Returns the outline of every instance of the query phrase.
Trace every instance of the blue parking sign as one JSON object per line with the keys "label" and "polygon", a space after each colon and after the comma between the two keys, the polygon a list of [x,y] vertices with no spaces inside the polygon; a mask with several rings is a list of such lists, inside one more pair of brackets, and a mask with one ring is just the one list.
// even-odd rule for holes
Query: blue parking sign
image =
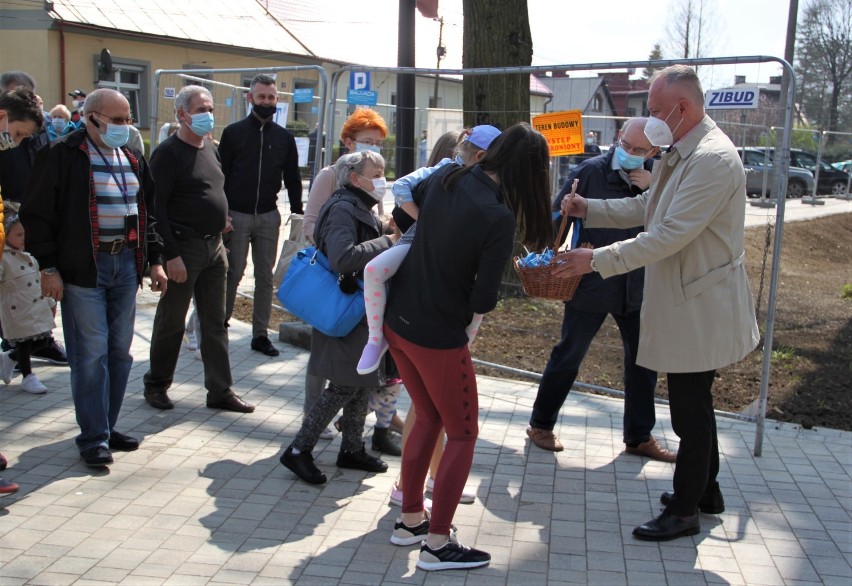
{"label": "blue parking sign", "polygon": [[358,91],[359,90],[370,90],[371,76],[369,72],[353,71],[350,74],[350,84],[349,89]]}

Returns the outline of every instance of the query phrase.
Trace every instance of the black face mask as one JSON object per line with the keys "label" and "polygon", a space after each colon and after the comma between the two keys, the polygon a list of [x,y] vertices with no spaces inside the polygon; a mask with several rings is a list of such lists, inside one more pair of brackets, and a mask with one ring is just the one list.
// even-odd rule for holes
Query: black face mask
{"label": "black face mask", "polygon": [[276,105],[253,105],[253,111],[260,119],[265,120],[269,119],[275,114],[276,110]]}

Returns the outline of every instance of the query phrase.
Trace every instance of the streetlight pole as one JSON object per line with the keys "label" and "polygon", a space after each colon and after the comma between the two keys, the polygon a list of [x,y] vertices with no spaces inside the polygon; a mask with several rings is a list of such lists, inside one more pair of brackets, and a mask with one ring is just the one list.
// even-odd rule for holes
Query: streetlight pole
{"label": "streetlight pole", "polygon": [[[444,24],[444,18],[441,17],[437,19],[439,23],[439,38],[436,52],[437,56],[437,60],[436,69],[439,69],[442,58],[446,55],[446,49],[442,43],[442,35]],[[436,109],[438,106],[439,78],[439,75],[436,73],[432,106]]]}

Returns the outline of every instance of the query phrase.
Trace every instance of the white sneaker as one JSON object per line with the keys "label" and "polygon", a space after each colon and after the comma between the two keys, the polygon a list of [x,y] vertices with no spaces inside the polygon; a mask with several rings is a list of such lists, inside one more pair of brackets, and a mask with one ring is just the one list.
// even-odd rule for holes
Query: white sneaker
{"label": "white sneaker", "polygon": [[194,352],[195,358],[195,359],[200,360],[202,360],[202,353],[201,348],[196,348]]}
{"label": "white sneaker", "polygon": [[33,372],[24,378],[21,383],[21,389],[32,394],[42,394],[46,393],[48,389],[41,382]]}
{"label": "white sneaker", "polygon": [[[459,504],[471,504],[475,502],[476,498],[476,494],[470,491],[465,488],[459,500]],[[432,495],[434,488],[434,480],[431,476],[427,478],[425,493],[431,495]]]}
{"label": "white sneaker", "polygon": [[194,331],[187,330],[185,331],[184,344],[188,350],[193,351],[198,348],[198,341]]}
{"label": "white sneaker", "polygon": [[330,427],[326,427],[324,431],[320,434],[319,438],[325,440],[330,440],[334,439],[337,434],[337,432]]}
{"label": "white sneaker", "polygon": [[[403,496],[403,492],[399,488],[398,484],[395,482],[392,488],[389,499],[390,504],[397,506],[402,506]],[[424,496],[424,509],[431,512],[432,506],[432,500]]]}
{"label": "white sneaker", "polygon": [[11,381],[15,365],[15,361],[10,358],[9,351],[0,353],[0,378],[5,384],[9,384]]}

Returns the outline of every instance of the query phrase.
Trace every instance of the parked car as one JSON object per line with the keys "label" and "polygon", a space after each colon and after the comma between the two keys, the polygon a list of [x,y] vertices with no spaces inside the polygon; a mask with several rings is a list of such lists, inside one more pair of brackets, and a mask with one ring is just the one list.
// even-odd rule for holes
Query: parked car
{"label": "parked car", "polygon": [[852,160],[843,161],[832,163],[832,166],[837,169],[848,173],[852,172]]}
{"label": "parked car", "polygon": [[[846,172],[835,168],[830,165],[825,160],[820,161],[818,182],[817,187],[817,193],[823,194],[840,195],[845,194],[850,175]],[[814,154],[798,149],[790,149],[790,165],[803,168],[808,170],[816,176],[817,158]],[[770,159],[774,154],[774,148],[769,148]],[[757,150],[764,150],[761,147]]]}
{"label": "parked car", "polygon": [[[766,175],[767,194],[771,197],[775,184],[775,172],[771,159],[767,159],[765,152],[758,148],[737,148],[746,171],[746,188],[748,196],[757,197],[763,194],[764,175]],[[809,170],[791,166],[788,171],[787,180],[787,198],[799,198],[805,195],[812,193],[814,184],[813,174]]]}

